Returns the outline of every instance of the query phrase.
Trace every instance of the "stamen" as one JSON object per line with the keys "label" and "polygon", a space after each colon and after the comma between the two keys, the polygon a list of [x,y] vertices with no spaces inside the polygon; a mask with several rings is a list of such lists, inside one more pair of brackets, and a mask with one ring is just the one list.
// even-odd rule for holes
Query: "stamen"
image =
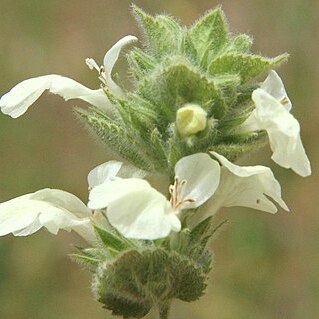
{"label": "stamen", "polygon": [[197,201],[193,199],[192,199],[187,199],[183,200],[184,204],[186,202],[193,203]]}
{"label": "stamen", "polygon": [[176,209],[180,208],[178,207],[180,206],[184,203],[181,201],[177,203],[174,207]]}
{"label": "stamen", "polygon": [[102,82],[105,87],[106,85],[106,81],[103,75],[99,76],[98,79]]}
{"label": "stamen", "polygon": [[177,176],[175,176],[175,180],[174,187],[175,185],[174,189],[174,193],[177,201],[178,197],[178,192],[179,180]]}
{"label": "stamen", "polygon": [[188,203],[192,203],[197,202],[193,199],[186,199],[181,201],[179,201],[174,207],[175,209],[180,208],[178,207],[185,203],[190,202]]}
{"label": "stamen", "polygon": [[178,214],[178,211],[181,205],[182,205],[185,203],[193,203],[196,201],[193,199],[184,199],[184,200],[180,198],[180,194],[181,194],[183,188],[187,183],[187,181],[185,180],[180,181],[178,177],[176,175],[174,179],[174,184],[169,186],[169,192],[171,196],[170,201],[170,202],[172,206],[177,212]]}
{"label": "stamen", "polygon": [[105,85],[106,85],[106,76],[104,66],[99,66],[93,58],[87,58],[85,61],[87,65],[90,69],[90,70],[94,70],[94,69],[98,72],[99,76],[99,80]]}

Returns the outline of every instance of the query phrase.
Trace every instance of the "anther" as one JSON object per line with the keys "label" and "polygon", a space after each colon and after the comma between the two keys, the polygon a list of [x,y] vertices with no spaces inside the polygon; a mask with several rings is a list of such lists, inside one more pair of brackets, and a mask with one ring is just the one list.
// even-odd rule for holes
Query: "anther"
{"label": "anther", "polygon": [[289,102],[289,101],[288,97],[285,97],[279,102],[284,105],[284,104],[288,104]]}
{"label": "anther", "polygon": [[193,199],[192,199],[186,199],[182,202],[186,202],[193,203],[197,201]]}
{"label": "anther", "polygon": [[100,74],[100,68],[96,62],[93,58],[86,58],[85,62],[90,69],[91,70],[96,69]]}

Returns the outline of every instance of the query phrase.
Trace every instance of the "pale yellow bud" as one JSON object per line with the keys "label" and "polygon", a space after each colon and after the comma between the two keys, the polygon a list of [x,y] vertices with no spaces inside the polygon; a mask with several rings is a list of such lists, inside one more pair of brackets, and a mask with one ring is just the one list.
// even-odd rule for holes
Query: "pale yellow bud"
{"label": "pale yellow bud", "polygon": [[187,136],[192,135],[204,130],[207,125],[207,115],[206,111],[202,109],[199,105],[193,104],[186,104],[177,111],[176,120],[176,126],[179,133],[183,136]]}

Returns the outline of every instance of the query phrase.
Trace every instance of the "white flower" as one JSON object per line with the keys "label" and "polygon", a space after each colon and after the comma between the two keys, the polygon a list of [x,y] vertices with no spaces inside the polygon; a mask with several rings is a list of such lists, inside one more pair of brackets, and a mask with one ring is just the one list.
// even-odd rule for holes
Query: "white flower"
{"label": "white flower", "polygon": [[16,236],[25,236],[33,234],[44,226],[50,232],[54,234],[58,234],[59,228],[68,231],[73,230],[89,242],[93,243],[96,241],[93,227],[91,221],[91,210],[79,199],[75,196],[67,192],[54,189],[45,189],[32,193],[21,196],[0,204],[0,237],[12,233]]}
{"label": "white flower", "polygon": [[175,166],[175,184],[170,186],[169,190],[171,197],[170,201],[162,194],[153,188],[147,181],[136,178],[119,178],[107,179],[107,181],[93,188],[90,193],[88,206],[92,209],[100,209],[107,208],[106,214],[110,223],[120,231],[125,236],[129,238],[142,239],[153,239],[164,238],[172,231],[180,231],[181,227],[181,223],[178,216],[183,209],[197,208],[209,199],[214,193],[218,187],[220,175],[220,167],[217,161],[211,159],[209,155],[200,153],[182,158]]}
{"label": "white flower", "polygon": [[[69,78],[53,74],[51,75],[46,75],[25,80],[15,86],[7,93],[0,98],[0,108],[3,113],[9,115],[14,118],[16,118],[24,114],[28,109],[42,94],[45,90],[49,90],[51,93],[59,95],[66,100],[75,99],[81,99],[99,108],[104,111],[110,110],[111,106],[103,89],[103,88],[92,90]],[[124,46],[137,40],[136,37],[129,35],[118,41],[106,54],[104,58],[104,66],[99,67],[94,60],[90,58],[85,61],[91,69],[96,68],[99,73],[99,77],[105,87],[106,86],[112,92],[117,95],[123,94],[122,90],[115,84],[111,77],[112,70],[119,56],[120,51]]]}
{"label": "white flower", "polygon": [[91,189],[94,187],[104,183],[109,180],[113,179],[119,172],[123,164],[122,162],[116,161],[110,161],[96,167],[92,170],[90,172],[88,175],[88,181],[89,189]]}
{"label": "white flower", "polygon": [[291,103],[287,95],[282,82],[278,75],[272,71],[261,87],[253,92],[252,97],[256,107],[247,120],[243,123],[240,132],[249,132],[257,130],[266,130],[268,134],[271,148],[273,152],[272,159],[281,166],[286,168],[290,168],[303,177],[311,174],[310,164],[301,141],[300,134],[300,126],[298,122],[289,111],[291,108]]}
{"label": "white flower", "polygon": [[151,186],[147,181],[137,177],[143,176],[143,172],[137,169],[133,172],[127,169],[121,162],[111,161],[98,166],[89,173],[88,178],[90,192],[88,208],[81,200],[69,193],[60,190],[46,189],[30,194],[24,195],[0,204],[0,236],[12,233],[17,236],[24,236],[32,234],[43,227],[47,228],[51,233],[56,234],[61,229],[69,231],[73,230],[89,242],[95,244],[96,240],[93,224],[105,228],[105,222],[102,210],[106,208],[106,216],[111,225],[118,229],[126,238],[145,239],[157,239],[167,237],[171,231],[181,231],[181,223],[179,217],[183,210],[198,208],[210,199],[211,204],[216,210],[209,209],[209,215],[221,207],[244,206],[274,213],[278,210],[270,199],[275,200],[282,208],[289,210],[281,197],[281,187],[269,168],[261,166],[247,167],[241,167],[231,163],[221,155],[211,152],[217,160],[212,159],[208,154],[201,153],[190,155],[179,160],[175,167],[175,175],[174,184],[169,186],[170,200]]}
{"label": "white flower", "polygon": [[[281,188],[279,183],[275,178],[270,168],[263,166],[239,166],[232,163],[223,156],[215,152],[210,153],[217,158],[222,165],[221,182],[217,192],[214,196],[216,196],[215,200],[221,201],[220,207],[244,206],[272,213],[277,213],[277,208],[270,199],[270,198],[279,204],[285,210],[290,211],[281,197]],[[211,198],[213,202],[215,197]]]}

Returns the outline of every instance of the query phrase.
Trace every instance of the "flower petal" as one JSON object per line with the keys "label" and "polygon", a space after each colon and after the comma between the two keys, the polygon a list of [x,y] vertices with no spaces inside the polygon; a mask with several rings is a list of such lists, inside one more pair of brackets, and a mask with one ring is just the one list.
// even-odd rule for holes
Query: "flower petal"
{"label": "flower petal", "polygon": [[183,187],[180,195],[182,200],[189,199],[195,200],[195,203],[184,203],[182,207],[184,209],[194,208],[198,207],[208,200],[215,192],[219,184],[220,178],[220,167],[219,163],[211,158],[208,154],[200,153],[184,157],[178,161],[175,167],[175,176],[181,181],[186,179],[186,183]]}
{"label": "flower petal", "polygon": [[[115,43],[110,50],[106,52],[103,62],[107,84],[109,86],[113,84],[117,85],[113,82],[112,77],[112,71],[115,64],[119,57],[121,51],[125,46],[134,42],[138,40],[135,36],[131,35],[127,35]],[[109,88],[112,90],[112,87]]]}
{"label": "flower petal", "polygon": [[7,93],[0,98],[0,107],[2,112],[14,118],[16,118],[24,114],[28,109],[42,94],[45,90],[49,90],[51,93],[59,95],[66,100],[73,99],[81,99],[105,111],[110,110],[111,105],[106,95],[102,89],[94,90],[90,89],[75,81],[69,78],[54,74],[52,75],[46,75],[25,80],[21,82],[14,87]]}
{"label": "flower petal", "polygon": [[238,166],[230,162],[223,156],[215,152],[211,152],[221,163],[223,166],[221,184],[212,200],[212,202],[218,203],[218,207],[244,206],[272,213],[276,213],[278,208],[270,201],[269,197],[278,203],[285,210],[290,211],[281,197],[281,188],[279,183],[275,178],[272,172],[268,167],[260,166],[248,166],[244,167]]}
{"label": "flower petal", "polygon": [[60,228],[69,231],[74,230],[89,242],[94,242],[95,238],[94,231],[90,221],[90,211],[78,198],[71,194],[60,190],[48,189],[44,189],[35,193],[24,195],[0,204],[0,236],[12,233],[17,236],[24,236],[32,234],[42,227],[46,227],[52,234],[57,234]]}
{"label": "flower petal", "polygon": [[33,223],[28,226],[18,230],[12,232],[14,236],[27,236],[32,234],[36,232],[42,228],[42,225],[40,223],[38,218],[36,218]]}
{"label": "flower petal", "polygon": [[30,209],[29,204],[30,200],[29,199],[31,194],[28,194],[21,196],[0,204],[0,236],[6,235],[14,231],[17,231],[26,227],[32,224],[38,215],[38,210],[42,208],[42,203],[35,203],[34,209]]}
{"label": "flower petal", "polygon": [[250,117],[250,121],[254,121],[260,130],[266,130],[268,134],[271,148],[273,152],[272,159],[278,164],[283,167],[292,169],[301,176],[307,176],[311,174],[310,164],[301,141],[300,134],[300,127],[298,121],[278,101],[262,89],[258,89],[253,92],[252,98],[255,103],[256,108]]}
{"label": "flower petal", "polygon": [[30,199],[35,200],[39,200],[47,203],[53,205],[51,206],[58,207],[64,209],[68,211],[74,215],[79,218],[88,217],[91,212],[90,210],[79,198],[72,194],[61,190],[55,189],[51,189],[47,188],[47,189],[40,190],[30,195]]}
{"label": "flower petal", "polygon": [[137,178],[141,179],[146,177],[149,173],[146,171],[136,167],[134,165],[128,164],[127,163],[123,165],[122,166],[120,170],[117,175],[118,177],[123,178]]}
{"label": "flower petal", "polygon": [[91,189],[94,187],[104,183],[106,181],[112,179],[117,175],[121,168],[123,164],[122,162],[116,161],[109,161],[107,162],[102,164],[96,167],[93,170],[92,169],[88,175],[88,179],[89,189]]}
{"label": "flower petal", "polygon": [[119,57],[119,55],[122,49],[127,45],[138,40],[135,36],[129,35],[128,35],[119,40],[118,42],[113,45],[109,51],[105,54],[103,62],[105,71],[106,83],[110,90],[115,93],[121,93],[121,89],[116,85],[112,79],[111,75],[113,68]]}
{"label": "flower petal", "polygon": [[262,83],[261,88],[262,89],[279,101],[289,112],[292,108],[292,104],[288,96],[283,83],[281,79],[277,73],[275,71],[271,70],[268,76],[264,82]]}
{"label": "flower petal", "polygon": [[121,232],[125,236],[129,238],[142,239],[156,239],[166,237],[172,231],[179,231],[181,228],[181,224],[174,212],[169,201],[163,195],[149,185],[147,181],[136,178],[130,178],[126,179],[118,178],[106,182],[93,188],[90,193],[88,206],[93,209],[98,209],[107,208],[106,212],[109,222]]}
{"label": "flower petal", "polygon": [[129,164],[125,164],[125,166],[122,162],[116,161],[108,161],[94,168],[88,175],[88,179],[89,189],[90,189],[103,183],[116,177],[125,178],[144,178],[147,174],[147,172]]}
{"label": "flower petal", "polygon": [[108,207],[111,202],[125,198],[127,194],[129,194],[134,190],[138,191],[142,191],[149,188],[150,186],[148,182],[144,180],[137,178],[122,179],[118,178],[119,179],[111,180],[107,181],[95,187],[90,191],[88,207],[94,210],[98,209],[102,209]]}
{"label": "flower petal", "polygon": [[133,189],[123,197],[110,203],[107,210],[107,216],[111,224],[121,232],[124,236],[128,238],[153,240],[166,237],[172,231],[180,231],[181,227],[181,224],[178,218],[174,213],[168,200],[149,185],[143,189]]}

